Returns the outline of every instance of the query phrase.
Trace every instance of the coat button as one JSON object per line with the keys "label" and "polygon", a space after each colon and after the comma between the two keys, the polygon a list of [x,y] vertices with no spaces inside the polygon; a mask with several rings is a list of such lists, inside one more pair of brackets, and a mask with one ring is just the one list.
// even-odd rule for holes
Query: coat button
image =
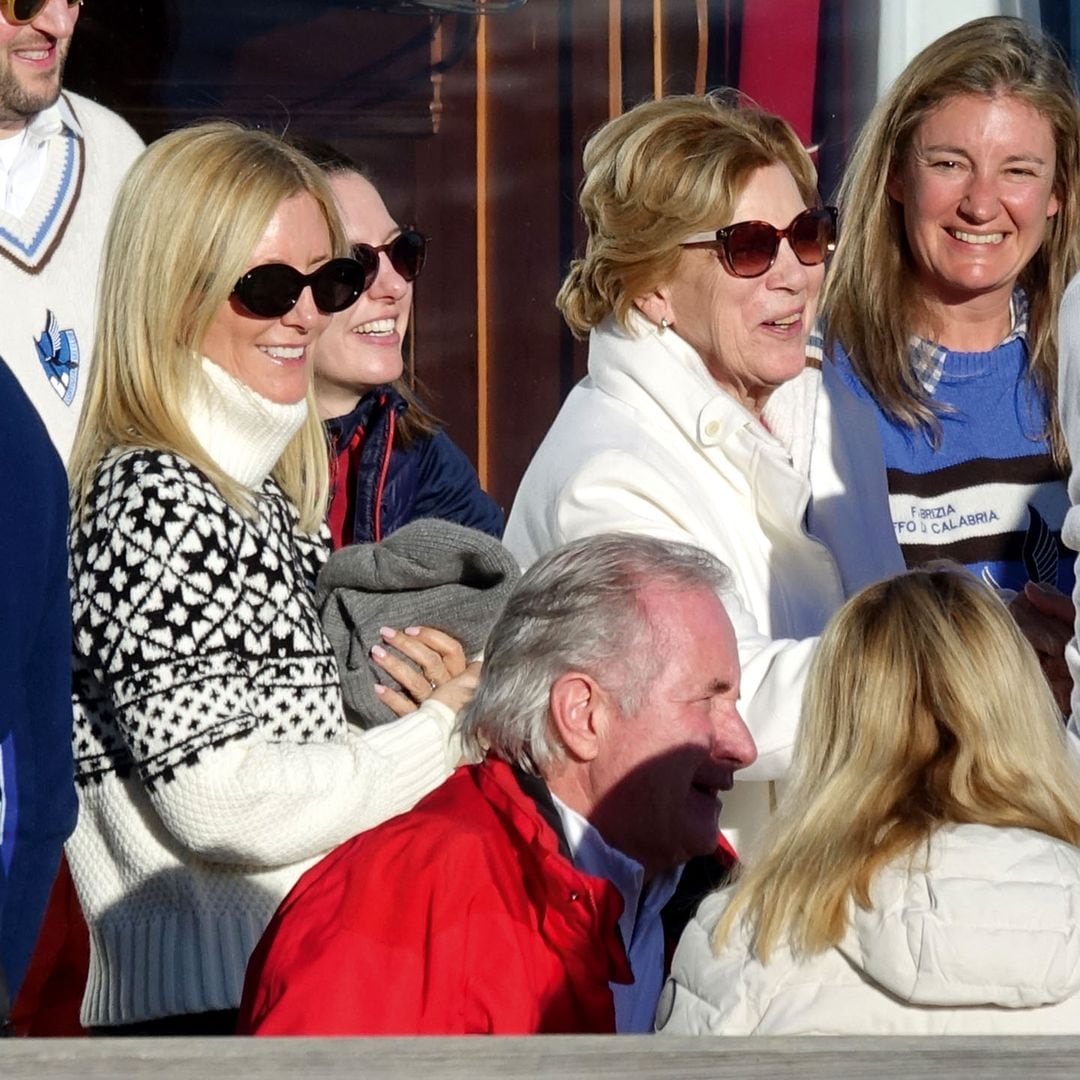
{"label": "coat button", "polygon": [[708,422],[705,428],[705,433],[710,437],[714,437],[719,433],[720,425],[718,421],[714,420],[709,422]]}

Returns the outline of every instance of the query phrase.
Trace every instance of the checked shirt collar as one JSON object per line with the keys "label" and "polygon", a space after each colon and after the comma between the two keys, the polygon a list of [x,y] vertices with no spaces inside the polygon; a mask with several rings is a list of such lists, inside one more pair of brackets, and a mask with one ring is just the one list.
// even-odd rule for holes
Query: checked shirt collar
{"label": "checked shirt collar", "polygon": [[[927,394],[933,395],[942,377],[949,350],[944,346],[913,334],[909,340],[909,359],[914,373]],[[998,347],[1005,345],[1019,338],[1026,341],[1029,327],[1029,301],[1024,290],[1016,285],[1010,298],[1011,331]],[[824,357],[824,339],[823,328],[819,320],[815,325],[808,339],[806,352],[808,359],[820,365]]]}
{"label": "checked shirt collar", "polygon": [[[909,357],[913,371],[927,394],[933,395],[942,377],[949,351],[946,347],[913,334],[909,341]],[[1029,320],[1029,301],[1023,289],[1016,285],[1010,298],[1010,308],[1011,330],[998,347],[1005,345],[1017,339],[1027,339]]]}

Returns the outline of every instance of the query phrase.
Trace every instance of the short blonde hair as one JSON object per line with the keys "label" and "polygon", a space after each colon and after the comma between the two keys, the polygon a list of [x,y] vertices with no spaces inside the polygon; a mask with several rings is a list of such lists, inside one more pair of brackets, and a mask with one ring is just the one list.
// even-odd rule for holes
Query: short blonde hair
{"label": "short blonde hair", "polygon": [[683,253],[678,244],[690,235],[728,224],[737,200],[754,170],[780,163],[789,169],[807,206],[817,204],[816,171],[791,127],[783,119],[754,108],[738,108],[723,95],[679,96],[645,102],[605,124],[587,142],[584,153],[585,176],[580,193],[580,206],[587,228],[586,256],[573,262],[555,301],[570,329],[580,338],[611,314],[625,327],[635,300],[671,278]]}
{"label": "short blonde hair", "polygon": [[847,927],[851,901],[869,908],[871,880],[881,867],[914,850],[944,823],[970,823],[1032,829],[1073,844],[1080,842],[1080,776],[1059,712],[1034,653],[1002,603],[974,577],[957,567],[916,570],[866,588],[841,607],[821,638],[806,687],[789,788],[747,871],[739,880],[713,940],[718,947],[739,917],[749,919],[755,954],[764,962],[777,942],[785,939],[796,954],[813,954],[839,942]]}
{"label": "short blonde hair", "polygon": [[931,401],[914,372],[908,356],[909,338],[926,318],[901,206],[888,195],[888,182],[904,161],[917,128],[939,105],[956,96],[1012,97],[1032,107],[1050,123],[1057,151],[1053,190],[1061,206],[1048,222],[1045,242],[1018,277],[1029,298],[1029,369],[1034,384],[1048,405],[1050,439],[1056,459],[1063,464],[1068,458],[1056,412],[1058,307],[1067,282],[1080,270],[1080,108],[1069,67],[1052,41],[1018,18],[994,16],[969,22],[928,45],[908,65],[875,108],[858,139],[839,191],[842,228],[821,299],[830,345],[839,340],[870,394],[889,415],[912,429],[923,427],[936,439],[940,427]]}
{"label": "short blonde hair", "polygon": [[[327,224],[334,256],[347,254],[347,243],[326,178],[305,156],[274,135],[223,121],[204,123],[174,132],[153,143],[134,164],[118,192],[104,247],[96,337],[86,399],[71,458],[70,473],[75,513],[84,511],[97,470],[105,454],[117,447],[144,447],[176,453],[204,473],[238,512],[251,514],[250,492],[226,476],[195,440],[181,412],[199,372],[200,347],[215,316],[227,299],[281,202],[303,192],[315,199]],[[328,488],[327,445],[309,387],[307,420],[279,459],[273,474],[300,511],[301,526],[313,532],[324,519]]]}

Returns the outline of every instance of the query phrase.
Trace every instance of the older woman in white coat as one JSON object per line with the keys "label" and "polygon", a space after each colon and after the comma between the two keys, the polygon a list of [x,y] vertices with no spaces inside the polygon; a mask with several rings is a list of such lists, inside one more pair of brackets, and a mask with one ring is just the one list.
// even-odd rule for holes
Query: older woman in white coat
{"label": "older woman in white coat", "polygon": [[571,394],[523,479],[504,540],[526,566],[548,549],[591,533],[621,529],[697,543],[730,566],[736,585],[727,602],[740,640],[745,716],[759,748],[759,759],[727,799],[721,823],[740,851],[766,819],[775,793],[769,783],[786,773],[806,672],[818,635],[833,612],[859,587],[902,567],[887,510],[883,463],[872,414],[841,387],[826,396],[820,370],[806,368],[805,345],[835,234],[835,212],[819,204],[813,165],[789,126],[778,117],[709,97],[677,97],[643,104],[604,126],[587,144],[581,206],[589,232],[585,257],[573,264],[556,301],[573,332],[589,338],[589,375]]}
{"label": "older woman in white coat", "polygon": [[682,936],[658,1010],[657,1025],[664,1034],[1080,1034],[1080,770],[1037,659],[1000,602],[978,580],[958,568],[916,571],[868,588],[843,607],[822,637],[809,680],[790,784],[754,863],[733,887],[706,899]]}

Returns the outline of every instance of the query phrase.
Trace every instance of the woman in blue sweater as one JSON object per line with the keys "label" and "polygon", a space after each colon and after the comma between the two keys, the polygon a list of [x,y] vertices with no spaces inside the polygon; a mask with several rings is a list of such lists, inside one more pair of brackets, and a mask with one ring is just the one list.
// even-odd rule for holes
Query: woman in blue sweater
{"label": "woman in blue sweater", "polygon": [[314,354],[317,403],[332,443],[332,487],[329,520],[334,547],[378,541],[415,518],[429,517],[451,521],[502,537],[503,512],[481,488],[474,467],[405,384],[402,346],[409,326],[414,282],[423,267],[427,240],[421,232],[397,224],[362,167],[334,148],[319,142],[298,140],[297,144],[325,172],[333,190],[354,255],[368,268],[369,286],[351,307],[333,317]]}
{"label": "woman in blue sweater", "polygon": [[1017,18],[993,17],[970,22],[934,42],[913,59],[879,104],[859,139],[839,196],[844,225],[822,301],[826,349],[853,387],[876,407],[885,455],[894,528],[909,567],[944,557],[964,563],[990,586],[1021,591],[1029,581],[1071,592],[1073,563],[1060,546],[1060,530],[1068,502],[1065,486],[1066,455],[1054,406],[1057,367],[1056,311],[1065,285],[1080,266],[1080,112],[1069,69],[1049,41]]}

